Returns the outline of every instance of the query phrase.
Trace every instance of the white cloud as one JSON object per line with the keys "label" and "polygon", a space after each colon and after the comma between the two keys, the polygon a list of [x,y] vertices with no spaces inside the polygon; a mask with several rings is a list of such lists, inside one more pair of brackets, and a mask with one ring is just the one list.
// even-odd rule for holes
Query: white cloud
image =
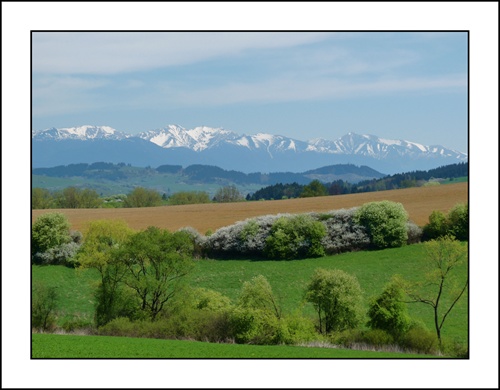
{"label": "white cloud", "polygon": [[93,74],[109,74],[152,69],[166,66],[186,64],[222,56],[232,56],[249,49],[266,49],[295,46],[318,41],[334,35],[330,33],[247,33],[225,32],[207,33],[195,32],[191,33],[171,32],[110,32],[106,33],[86,32],[67,33],[57,32],[34,32],[32,48],[34,73]]}
{"label": "white cloud", "polygon": [[232,83],[220,87],[188,90],[178,90],[165,86],[164,95],[167,99],[182,105],[220,105],[247,102],[272,102],[301,101],[331,98],[337,99],[378,95],[389,93],[422,91],[427,92],[444,91],[462,89],[467,86],[466,75],[453,75],[445,77],[423,77],[380,79],[374,81],[350,82],[340,78],[331,78],[299,79],[289,78],[271,79],[257,83]]}

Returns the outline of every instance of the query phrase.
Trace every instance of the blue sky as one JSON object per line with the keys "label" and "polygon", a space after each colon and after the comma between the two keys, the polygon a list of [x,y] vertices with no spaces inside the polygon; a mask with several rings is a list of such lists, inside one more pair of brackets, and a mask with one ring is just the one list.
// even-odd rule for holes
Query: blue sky
{"label": "blue sky", "polygon": [[200,126],[222,127],[240,134],[254,134],[260,132],[283,135],[301,140],[316,138],[335,139],[349,132],[377,135],[384,138],[405,139],[429,145],[439,144],[467,153],[468,131],[467,124],[468,50],[465,32],[134,32],[33,32],[32,40],[32,130],[39,130],[51,127],[69,127],[83,125],[106,125],[132,134],[173,124],[189,128]]}

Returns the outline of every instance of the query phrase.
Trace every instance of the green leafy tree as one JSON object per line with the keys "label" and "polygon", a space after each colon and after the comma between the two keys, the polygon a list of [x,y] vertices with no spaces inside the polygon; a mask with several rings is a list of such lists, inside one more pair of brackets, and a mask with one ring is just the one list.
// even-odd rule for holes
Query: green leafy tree
{"label": "green leafy tree", "polygon": [[369,317],[368,326],[373,329],[378,329],[386,331],[397,339],[401,336],[409,329],[411,321],[408,312],[407,306],[404,300],[404,291],[395,280],[387,285],[379,296],[372,299],[369,305],[368,315]]}
{"label": "green leafy tree", "polygon": [[325,185],[318,180],[312,180],[308,185],[304,186],[304,187],[300,195],[300,197],[311,197],[324,196],[328,195],[328,191]]}
{"label": "green leafy tree", "polygon": [[79,196],[79,208],[97,208],[101,206],[103,202],[99,195],[95,190],[89,189],[84,189],[80,191]]}
{"label": "green leafy tree", "polygon": [[423,227],[423,239],[426,240],[435,239],[446,235],[448,228],[447,217],[443,212],[434,210],[429,217],[429,223]]}
{"label": "green leafy tree", "polygon": [[68,219],[64,214],[56,212],[48,213],[39,216],[32,226],[32,238],[31,243],[32,247],[31,251],[32,253],[32,257],[39,253],[45,252],[52,248],[58,247],[64,244],[70,243],[72,240],[70,232],[70,225]]}
{"label": "green leafy tree", "polygon": [[128,194],[124,202],[124,206],[129,208],[134,207],[149,207],[160,206],[162,203],[162,197],[157,191],[148,189],[141,187],[136,187],[133,191]]}
{"label": "green leafy tree", "polygon": [[49,287],[39,282],[32,284],[31,311],[32,328],[44,330],[47,330],[54,325],[55,319],[54,315],[57,308],[59,298],[55,287],[51,286]]}
{"label": "green leafy tree", "polygon": [[467,241],[469,237],[469,221],[468,204],[460,204],[454,206],[446,215],[440,211],[433,211],[429,217],[429,223],[423,227],[423,236],[424,240],[436,239],[450,234],[460,241]]}
{"label": "green leafy tree", "polygon": [[89,223],[83,233],[84,241],[77,256],[78,261],[81,269],[94,269],[98,271],[100,276],[100,281],[96,293],[96,309],[95,318],[97,326],[101,326],[120,316],[129,316],[132,311],[132,303],[130,297],[127,293],[122,284],[123,279],[127,273],[127,269],[117,254],[121,247],[134,232],[124,221],[114,220],[97,220]]}
{"label": "green leafy tree", "polygon": [[183,279],[194,266],[192,256],[194,248],[193,243],[188,233],[180,231],[174,233],[154,227],[150,227],[145,230],[132,235],[117,255],[128,270],[124,283],[133,290],[139,298],[141,311],[149,316],[150,320],[155,320],[166,304],[175,294],[180,287]]}
{"label": "green leafy tree", "polygon": [[222,203],[237,202],[243,201],[244,199],[243,195],[240,193],[236,186],[232,185],[228,186],[225,186],[218,189],[213,199],[216,202]]}
{"label": "green leafy tree", "polygon": [[308,257],[317,257],[324,256],[325,252],[321,241],[326,234],[326,228],[322,223],[305,214],[302,214],[290,217],[281,217],[272,225],[270,233],[266,240],[264,251],[268,257],[275,259],[290,259]]}
{"label": "green leafy tree", "polygon": [[244,282],[239,299],[240,306],[247,308],[262,310],[270,315],[274,316],[278,319],[280,319],[282,315],[282,311],[279,303],[277,299],[274,295],[271,286],[267,280],[263,275],[259,275],[248,281]]}
{"label": "green leafy tree", "polygon": [[354,219],[356,223],[366,228],[372,243],[376,248],[384,248],[399,247],[405,245],[408,239],[406,222],[408,221],[408,214],[401,203],[386,201],[374,202],[365,204],[359,208],[355,215]]}
{"label": "green leafy tree", "polygon": [[53,199],[51,193],[46,189],[37,187],[32,189],[32,206],[31,204],[32,209],[47,209],[51,207],[52,205]]}
{"label": "green leafy tree", "polygon": [[419,282],[407,282],[401,281],[400,284],[410,298],[409,303],[421,303],[430,306],[433,312],[434,326],[440,347],[442,347],[442,341],[441,336],[443,327],[446,319],[459,300],[464,294],[468,285],[467,268],[463,266],[467,259],[467,247],[456,240],[451,236],[446,236],[425,243],[426,256],[422,261],[422,267],[425,273],[421,278]]}
{"label": "green leafy tree", "polygon": [[357,327],[360,324],[363,310],[362,305],[362,291],[356,277],[348,274],[344,271],[335,269],[333,270],[317,269],[308,283],[305,294],[306,301],[312,303],[318,315],[319,324],[318,328],[320,332],[327,334],[334,331],[340,331]]}
{"label": "green leafy tree", "polygon": [[199,204],[210,203],[210,198],[208,193],[203,191],[185,191],[183,192],[178,192],[171,195],[167,202],[171,205]]}
{"label": "green leafy tree", "polygon": [[447,221],[449,228],[449,233],[454,236],[457,240],[464,241],[468,241],[469,237],[469,221],[468,204],[458,204],[450,210],[447,217]]}

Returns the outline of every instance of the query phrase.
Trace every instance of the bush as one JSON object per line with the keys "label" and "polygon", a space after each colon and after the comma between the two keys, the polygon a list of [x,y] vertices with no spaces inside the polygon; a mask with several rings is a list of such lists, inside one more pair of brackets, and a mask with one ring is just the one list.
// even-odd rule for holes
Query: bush
{"label": "bush", "polygon": [[388,332],[382,329],[370,329],[362,333],[362,338],[363,342],[376,348],[379,348],[384,346],[393,345],[394,343],[394,337]]}
{"label": "bush", "polygon": [[374,202],[365,204],[358,209],[355,216],[355,222],[365,227],[370,237],[372,245],[376,248],[389,248],[402,246],[407,243],[408,237],[407,228],[406,224],[408,220],[408,215],[401,203],[386,201]]}
{"label": "bush", "polygon": [[467,241],[469,237],[469,223],[468,204],[458,204],[449,211],[447,215],[440,211],[433,211],[429,217],[429,223],[423,227],[423,239],[427,241],[450,235],[454,236],[457,239],[463,241]]}
{"label": "bush", "polygon": [[201,191],[185,191],[183,192],[178,192],[173,194],[169,197],[168,202],[171,205],[178,205],[197,204],[201,204],[210,203],[211,201],[208,193]]}
{"label": "bush", "polygon": [[407,307],[403,301],[404,293],[401,287],[400,287],[395,283],[389,283],[384,289],[381,295],[371,300],[368,312],[369,320],[367,324],[370,328],[386,331],[397,339],[409,329],[410,323],[410,318],[408,314]]}
{"label": "bush", "polygon": [[429,217],[429,223],[423,227],[423,239],[428,240],[435,239],[446,235],[448,230],[447,221],[446,215],[440,211],[433,211]]}
{"label": "bush", "polygon": [[468,204],[458,204],[450,210],[447,217],[448,230],[450,234],[454,236],[457,240],[464,241],[468,241],[469,237],[469,221]]}
{"label": "bush", "polygon": [[80,245],[74,242],[68,242],[55,247],[51,248],[46,251],[41,253],[37,253],[33,256],[33,260],[35,264],[46,265],[62,265],[70,267],[78,267],[78,262],[76,259],[76,255],[80,246]]}
{"label": "bush", "polygon": [[319,220],[322,221],[326,229],[326,235],[322,240],[322,244],[325,250],[326,254],[336,254],[350,251],[361,250],[368,247],[370,240],[366,228],[355,223],[354,218],[357,208],[352,208],[347,210],[344,209],[338,210],[330,214],[320,214],[315,217]]}
{"label": "bush", "polygon": [[123,207],[129,208],[134,207],[151,207],[158,206],[162,204],[162,197],[157,191],[140,187],[136,187],[133,191],[129,193],[123,203]]}
{"label": "bush", "polygon": [[55,212],[41,215],[35,222],[32,227],[31,251],[32,255],[32,261],[36,263],[38,260],[35,255],[39,253],[43,253],[49,250],[71,242],[72,238],[70,232],[70,225],[66,216],[61,213]]}
{"label": "bush", "polygon": [[410,351],[418,353],[429,354],[436,354],[438,351],[438,340],[435,334],[426,329],[425,327],[419,324],[413,324],[410,328],[402,337],[400,341],[401,346],[405,348]]}
{"label": "bush", "polygon": [[204,246],[204,252],[208,255],[216,257],[241,257],[245,256],[254,257],[262,257],[267,237],[274,222],[283,215],[268,215],[260,217],[238,222],[232,225],[218,229],[215,233],[208,235]]}
{"label": "bush", "polygon": [[55,313],[58,306],[58,295],[55,287],[49,287],[40,283],[36,283],[32,285],[31,310],[31,324],[32,328],[44,331],[54,329],[56,320]]}
{"label": "bush", "polygon": [[415,244],[421,242],[423,231],[419,226],[414,223],[410,221],[408,221],[406,225],[407,229],[407,234],[408,238],[407,240],[407,244]]}
{"label": "bush", "polygon": [[328,333],[357,327],[361,321],[362,311],[362,292],[358,281],[355,276],[350,275],[341,270],[335,270],[317,269],[313,275],[306,288],[305,297],[306,301],[312,303],[318,315],[318,328],[321,333]]}
{"label": "bush", "polygon": [[311,216],[303,214],[294,216],[288,218],[284,217],[279,218],[273,225],[270,233],[266,240],[264,251],[267,256],[273,259],[291,259],[311,257],[319,257],[325,255],[325,251],[322,245],[322,240],[326,233],[326,229],[322,223],[314,220]]}

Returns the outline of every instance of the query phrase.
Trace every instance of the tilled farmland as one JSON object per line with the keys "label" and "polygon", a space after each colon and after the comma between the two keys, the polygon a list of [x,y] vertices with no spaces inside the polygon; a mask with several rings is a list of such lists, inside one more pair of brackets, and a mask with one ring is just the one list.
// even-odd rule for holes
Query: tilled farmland
{"label": "tilled farmland", "polygon": [[402,203],[409,214],[411,220],[421,226],[425,225],[431,212],[435,210],[447,212],[458,203],[468,203],[468,183],[461,183],[427,187],[423,187],[345,195],[293,199],[283,200],[191,205],[153,207],[149,208],[83,209],[54,209],[32,210],[32,223],[39,216],[48,212],[61,212],[67,216],[73,230],[83,231],[86,223],[93,220],[105,219],[124,220],[131,228],[140,230],[150,226],[155,226],[173,231],[183,227],[191,226],[203,234],[248,218],[269,214],[320,212],[360,206],[367,202],[387,200]]}

